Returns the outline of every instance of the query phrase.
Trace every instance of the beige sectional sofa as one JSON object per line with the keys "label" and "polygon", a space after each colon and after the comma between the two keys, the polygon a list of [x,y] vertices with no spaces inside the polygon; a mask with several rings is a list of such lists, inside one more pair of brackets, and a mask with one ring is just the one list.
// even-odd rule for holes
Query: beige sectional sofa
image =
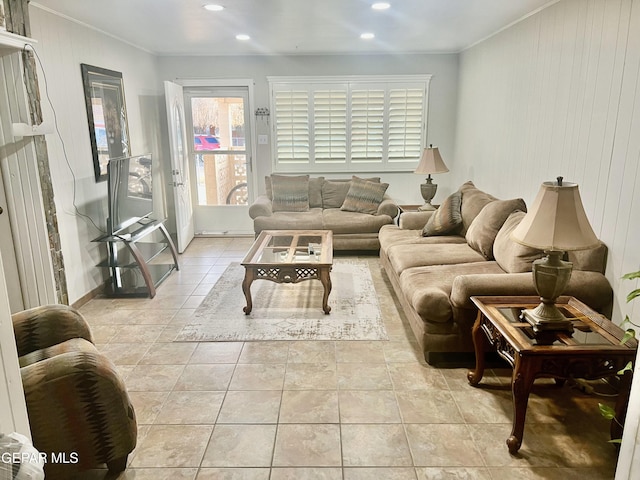
{"label": "beige sectional sofa", "polygon": [[[521,199],[500,200],[476,188],[472,182],[467,182],[458,191],[460,199],[459,212],[461,223],[454,232],[423,236],[425,224],[438,225],[432,218],[435,212],[408,212],[401,215],[399,226],[390,225],[382,227],[379,234],[381,263],[388,275],[428,363],[436,363],[452,352],[473,352],[471,329],[478,313],[469,297],[485,295],[537,295],[532,280],[531,265],[534,260],[543,256],[543,252],[516,243],[509,236],[524,216],[526,207]],[[569,252],[568,258],[573,264],[573,274],[565,294],[574,296],[600,312],[610,314],[613,297],[611,286],[603,274],[605,266],[607,248],[602,244],[597,248],[587,251]]]}
{"label": "beige sectional sofa", "polygon": [[[308,178],[308,209],[301,211],[274,211],[271,177],[266,177],[266,194],[259,196],[249,209],[249,213],[254,222],[254,231],[256,236],[263,230],[295,230],[308,229],[333,231],[333,250],[372,250],[376,251],[380,248],[378,233],[382,226],[393,224],[398,212],[398,208],[394,201],[385,193],[381,197],[379,203],[371,213],[343,210],[343,206],[352,184],[353,179],[325,179],[324,177]],[[379,184],[380,178],[366,179]]]}

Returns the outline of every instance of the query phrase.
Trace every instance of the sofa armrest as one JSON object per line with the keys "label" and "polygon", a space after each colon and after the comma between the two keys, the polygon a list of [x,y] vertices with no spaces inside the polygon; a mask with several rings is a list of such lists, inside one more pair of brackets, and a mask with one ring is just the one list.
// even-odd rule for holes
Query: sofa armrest
{"label": "sofa armrest", "polygon": [[270,216],[273,214],[272,207],[272,202],[267,195],[259,195],[249,209],[249,214],[252,219],[262,216]]}
{"label": "sofa armrest", "polygon": [[113,462],[126,457],[136,447],[137,425],[134,408],[127,393],[125,386],[114,365],[103,355],[96,352],[68,352],[21,368],[21,375],[34,445],[40,452],[46,452],[49,459],[52,452],[76,452],[79,469],[93,467],[99,464]]}
{"label": "sofa armrest", "polygon": [[382,201],[379,205],[377,210],[376,215],[389,215],[393,220],[398,214],[399,210],[397,205],[393,199],[389,196],[385,194]]}
{"label": "sofa armrest", "polygon": [[29,309],[12,315],[12,320],[18,356],[22,356],[37,350],[47,348],[73,338],[83,338],[93,343],[93,338],[87,322],[81,314],[73,308],[65,305],[46,305]]}
{"label": "sofa armrest", "polygon": [[406,212],[401,214],[400,217],[399,224],[400,228],[408,230],[422,230],[431,216],[436,212],[434,211],[419,211],[417,212]]}
{"label": "sofa armrest", "polygon": [[[479,274],[461,275],[455,278],[452,285],[451,300],[452,305],[459,308],[470,309],[475,308],[470,296],[523,296],[538,295],[533,283],[533,278],[531,272],[511,274]],[[562,294],[573,296],[593,308],[608,315],[613,299],[613,291],[606,277],[598,272],[582,271],[577,270],[573,272],[568,286]]]}

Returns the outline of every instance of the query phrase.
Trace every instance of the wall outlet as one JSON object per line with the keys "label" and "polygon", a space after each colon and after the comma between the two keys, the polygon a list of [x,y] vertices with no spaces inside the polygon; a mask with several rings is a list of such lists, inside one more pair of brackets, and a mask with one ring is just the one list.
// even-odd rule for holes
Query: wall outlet
{"label": "wall outlet", "polygon": [[260,134],[262,135],[258,135],[258,144],[263,145],[269,144],[268,143],[268,135]]}

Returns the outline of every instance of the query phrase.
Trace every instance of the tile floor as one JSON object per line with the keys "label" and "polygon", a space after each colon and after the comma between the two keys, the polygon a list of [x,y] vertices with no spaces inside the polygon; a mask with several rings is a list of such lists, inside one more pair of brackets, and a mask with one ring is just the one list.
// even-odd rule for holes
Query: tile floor
{"label": "tile floor", "polygon": [[[224,343],[173,343],[173,339],[231,261],[239,261],[253,240],[248,238],[198,238],[181,257],[181,268],[160,286],[155,299],[95,299],[80,308],[91,324],[99,349],[114,361],[124,378],[136,411],[139,425],[138,445],[119,479],[238,480],[318,480],[535,479],[613,479],[617,452],[608,442],[608,423],[598,415],[597,402],[614,400],[591,397],[569,387],[557,388],[550,382],[537,382],[530,400],[523,446],[517,456],[509,456],[505,443],[511,428],[510,369],[488,370],[480,388],[470,387],[466,381],[466,368],[433,368],[424,362],[376,257],[362,257],[369,262],[390,341],[311,341]],[[104,479],[105,469],[78,474],[77,480]]]}

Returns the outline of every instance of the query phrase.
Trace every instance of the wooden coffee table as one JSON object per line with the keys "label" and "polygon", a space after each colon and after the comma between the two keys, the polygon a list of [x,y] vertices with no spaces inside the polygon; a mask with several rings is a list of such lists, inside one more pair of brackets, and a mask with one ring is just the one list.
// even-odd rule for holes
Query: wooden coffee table
{"label": "wooden coffee table", "polygon": [[307,280],[318,279],[322,284],[324,289],[322,310],[329,315],[331,308],[328,304],[328,298],[332,288],[330,274],[333,258],[333,232],[329,230],[266,230],[261,232],[241,263],[245,268],[245,275],[242,285],[247,304],[243,309],[246,315],[250,314],[252,309],[252,301],[250,289],[252,282],[258,279],[267,280],[277,283],[297,283]]}
{"label": "wooden coffee table", "polygon": [[[517,452],[522,442],[528,399],[534,380],[539,377],[552,377],[560,384],[571,378],[597,379],[616,375],[629,361],[634,362],[636,357],[637,340],[629,340],[624,345],[619,344],[625,332],[607,319],[573,297],[564,296],[557,299],[556,304],[566,318],[571,319],[574,327],[573,335],[560,331],[550,334],[556,337],[549,344],[541,345],[536,342],[531,325],[519,318],[523,308],[534,308],[540,302],[539,297],[496,297],[470,297],[479,310],[472,332],[476,355],[476,368],[467,375],[469,383],[474,386],[481,381],[484,370],[484,352],[491,346],[513,367],[512,389],[514,412],[512,432],[506,442],[510,453]],[[617,420],[622,424],[626,413],[632,374],[628,370],[622,377],[620,390],[615,408]],[[622,429],[614,419],[611,425],[611,438],[621,438]]]}

